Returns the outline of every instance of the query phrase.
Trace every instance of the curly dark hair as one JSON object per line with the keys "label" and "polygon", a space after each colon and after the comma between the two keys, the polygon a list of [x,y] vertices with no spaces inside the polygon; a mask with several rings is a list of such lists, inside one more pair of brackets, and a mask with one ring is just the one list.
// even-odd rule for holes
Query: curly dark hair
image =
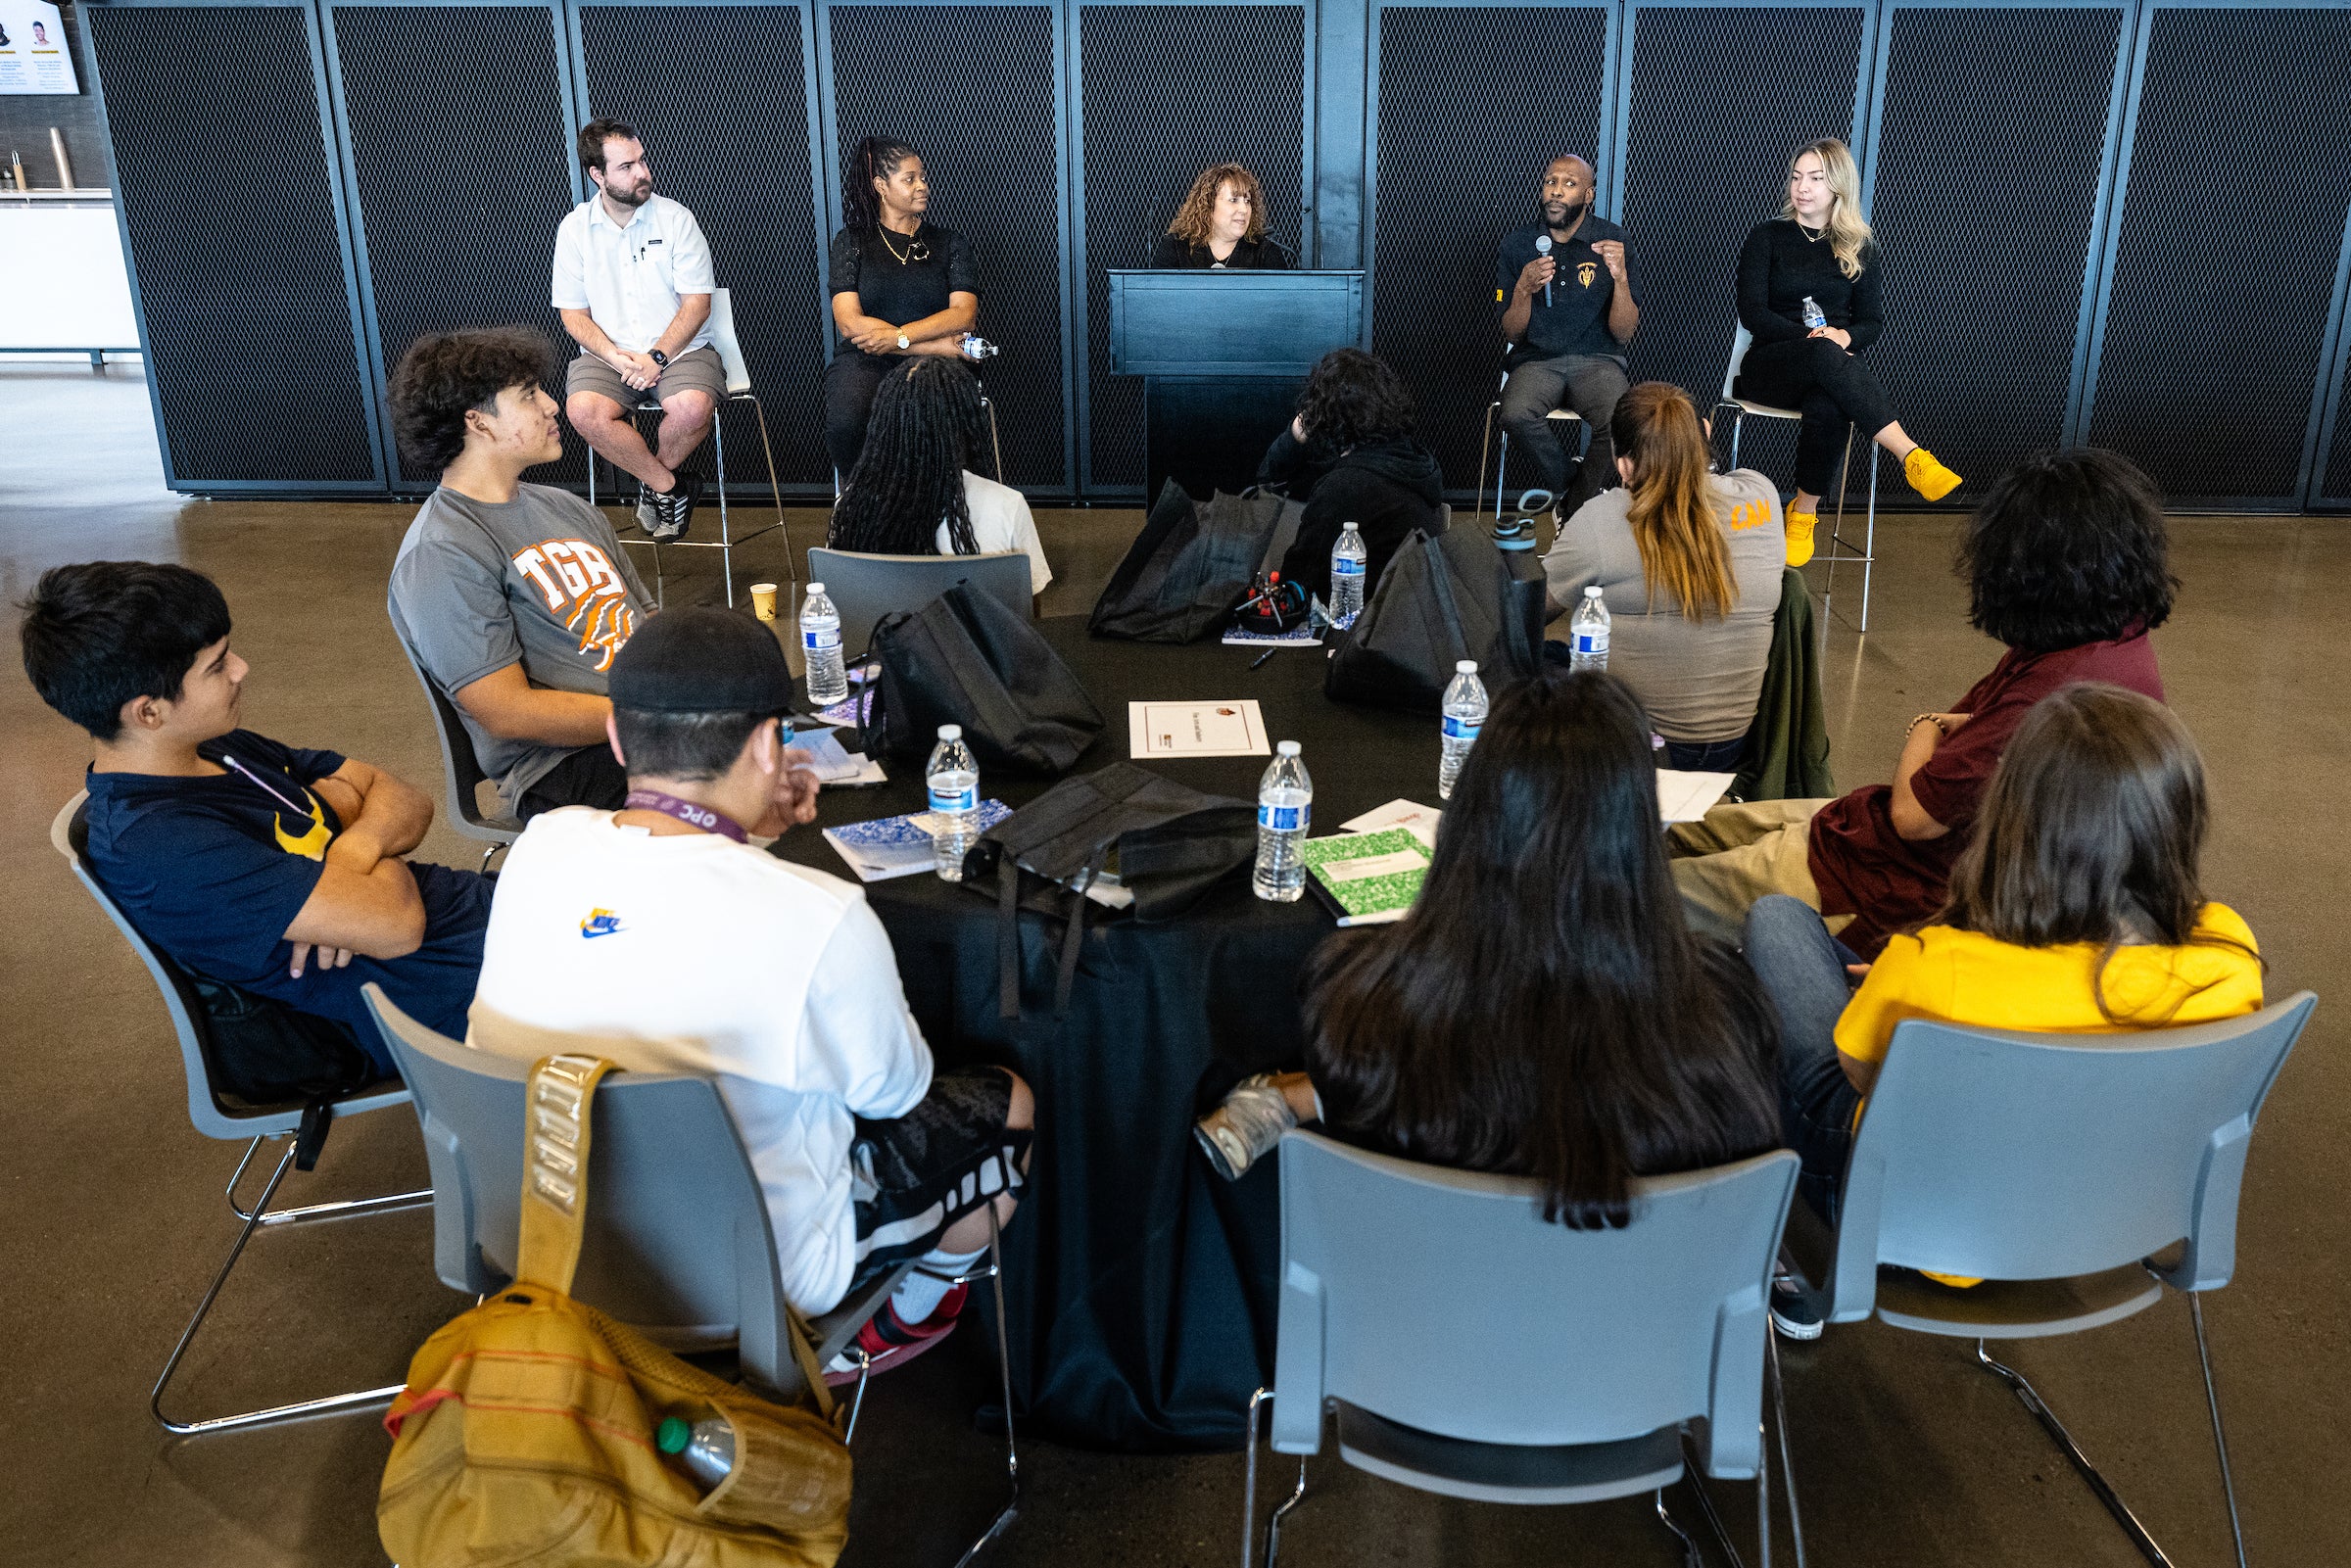
{"label": "curly dark hair", "polygon": [[449,466],[463,451],[467,410],[491,410],[500,392],[513,387],[544,384],[552,378],[552,358],[549,339],[536,329],[520,325],[427,334],[411,343],[399,360],[389,383],[389,399],[396,435],[404,456],[415,467],[437,472]]}
{"label": "curly dark hair", "polygon": [[1324,355],[1314,367],[1299,398],[1296,413],[1311,446],[1334,454],[1364,444],[1411,436],[1416,425],[1416,405],[1412,395],[1392,369],[1372,355],[1357,348],[1339,348]]}
{"label": "curly dark hair", "polygon": [[1166,231],[1196,247],[1208,244],[1216,203],[1225,182],[1229,181],[1241,187],[1251,204],[1251,221],[1243,237],[1247,243],[1262,242],[1266,228],[1266,203],[1261,182],[1253,172],[1240,164],[1226,163],[1208,166],[1196,178]]}
{"label": "curly dark hair", "polygon": [[842,214],[845,228],[861,237],[873,235],[880,225],[880,203],[872,182],[877,178],[888,179],[908,158],[921,158],[918,150],[899,138],[885,135],[865,137],[852,146],[844,157],[841,177]]}
{"label": "curly dark hair", "polygon": [[1994,481],[1972,518],[1954,566],[1970,585],[1970,623],[1990,637],[2025,652],[2047,652],[2154,630],[2168,619],[2179,585],[2168,564],[2168,533],[2162,492],[2140,468],[2118,452],[2088,448],[2039,451],[2016,464]]}
{"label": "curly dark hair", "polygon": [[858,462],[845,479],[828,530],[828,546],[838,549],[887,554],[938,554],[936,531],[944,520],[954,554],[979,553],[962,478],[965,468],[980,470],[988,451],[979,380],[955,360],[920,356],[890,372],[879,386],[870,417],[866,443]]}

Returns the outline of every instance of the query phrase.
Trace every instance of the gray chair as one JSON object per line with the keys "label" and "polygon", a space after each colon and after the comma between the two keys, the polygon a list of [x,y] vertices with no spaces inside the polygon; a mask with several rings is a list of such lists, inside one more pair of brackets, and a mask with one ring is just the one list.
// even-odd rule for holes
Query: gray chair
{"label": "gray chair", "polygon": [[972,555],[880,555],[816,547],[808,549],[809,581],[823,583],[840,616],[843,654],[853,663],[866,651],[876,622],[895,610],[917,610],[965,580],[1027,619],[1032,612],[1029,556],[1019,551]]}
{"label": "gray chair", "polygon": [[[757,1175],[715,1084],[706,1077],[624,1071],[607,1076],[597,1092],[586,1236],[571,1293],[681,1353],[737,1348],[746,1378],[788,1396],[801,1387],[767,1212]],[[422,1026],[369,984],[362,992],[414,1098],[434,1180],[435,1267],[449,1288],[480,1297],[510,1283],[517,1254],[528,1064],[471,1048]],[[911,1262],[861,1291],[808,1325],[819,1365],[849,1350],[857,1331],[888,1300]],[[989,1264],[965,1279],[996,1278],[998,1354],[1005,1355],[999,1253],[992,1238]],[[871,1368],[862,1363],[845,1430],[853,1437]],[[1010,1522],[1014,1504],[1008,1502],[983,1544]]]}
{"label": "gray chair", "polygon": [[442,755],[451,825],[460,834],[485,843],[481,867],[486,872],[493,856],[519,836],[524,824],[505,812],[486,813],[479,806],[479,786],[491,781],[481,767],[459,710],[424,669],[414,652],[403,642],[403,651],[426,694]]}
{"label": "gray chair", "polygon": [[[147,968],[164,1000],[179,1045],[190,1121],[201,1134],[224,1141],[250,1141],[224,1192],[242,1229],[153,1386],[150,1406],[157,1422],[175,1436],[198,1435],[388,1403],[401,1390],[394,1385],[206,1419],[179,1422],[164,1412],[165,1392],[256,1230],[409,1209],[432,1201],[430,1189],[271,1211],[269,1206],[296,1158],[295,1139],[306,1108],[299,1102],[258,1105],[241,1101],[213,1084],[201,1003],[185,971],[145,939],[87,869],[86,790],[66,803],[52,823],[51,842]],[[386,1078],[333,1104],[337,1118],[404,1105],[410,1097],[399,1080]],[[273,1139],[290,1140],[252,1211],[238,1204],[237,1190],[263,1142]]]}
{"label": "gray chair", "polygon": [[[1865,539],[1857,555],[1841,534],[1850,486],[1850,460],[1857,431],[1848,423],[1845,451],[1842,458],[1836,512],[1829,531],[1828,547],[1809,564],[1825,564],[1829,568],[1823,599],[1822,616],[1824,637],[1832,598],[1837,564],[1860,564],[1864,569],[1863,597],[1858,631],[1866,634],[1873,564],[1880,447],[1868,440],[1869,488]],[[1730,467],[1737,468],[1744,419],[1749,416],[1800,423],[1802,412],[1736,397],[1733,388],[1753,338],[1745,324],[1738,324],[1722,388],[1714,412],[1717,420],[1726,408],[1731,411]]]}
{"label": "gray chair", "polygon": [[[785,533],[785,560],[788,574],[794,568],[780,488],[761,403],[755,393],[736,330],[729,288],[717,288],[712,295],[710,321],[711,347],[720,356],[727,378],[726,397],[712,418],[719,539],[667,541],[673,547],[720,549],[728,606],[735,604],[731,548],[777,530]],[[742,536],[732,536],[728,502],[724,432],[724,403],[747,403],[755,414],[778,520]],[[663,541],[624,534],[623,544],[651,548],[656,578],[656,604],[665,606],[665,586],[660,555]],[[629,410],[632,417],[662,412],[658,400],[648,396]],[[597,505],[597,454],[589,452],[588,500]]]}
{"label": "gray chair", "polygon": [[[2006,1381],[2151,1563],[2166,1557],[2025,1378],[1988,1355],[1985,1341],[2063,1335],[2117,1321],[2155,1305],[2167,1285],[2187,1294],[2238,1561],[2245,1555],[2199,1298],[2233,1276],[2238,1200],[2253,1122],[2317,1000],[2307,990],[2240,1020],[2140,1032],[2053,1036],[1969,1029],[1913,1019],[1897,1025],[1851,1151],[1835,1233],[1799,1203],[1789,1222],[1790,1251],[1835,1323],[1878,1318],[1920,1333],[1975,1339],[1978,1363]],[[1907,1269],[1985,1279],[1974,1289],[1947,1288]]]}
{"label": "gray chair", "polygon": [[[1305,1456],[1320,1450],[1326,1407],[1333,1414],[1343,1461],[1424,1492],[1494,1501],[1563,1504],[1656,1492],[1656,1511],[1696,1566],[1697,1545],[1665,1509],[1662,1493],[1692,1462],[1708,1477],[1755,1479],[1762,1562],[1770,1563],[1769,1488],[1761,1426],[1763,1382],[1778,1375],[1765,1307],[1773,1262],[1799,1169],[1795,1155],[1782,1150],[1714,1169],[1635,1182],[1633,1221],[1622,1229],[1577,1230],[1544,1220],[1533,1183],[1426,1165],[1358,1150],[1301,1129],[1281,1138],[1282,1290],[1278,1306],[1275,1387],[1251,1401],[1242,1562],[1252,1561],[1258,1405],[1272,1401],[1271,1448],[1302,1456],[1298,1487],[1267,1526],[1267,1565],[1274,1564],[1282,1519],[1306,1494]],[[1463,1360],[1454,1348],[1497,1337],[1511,1343],[1509,1356]],[[1695,1488],[1725,1551],[1738,1560],[1703,1485]],[[1801,1561],[1793,1481],[1784,1474]]]}

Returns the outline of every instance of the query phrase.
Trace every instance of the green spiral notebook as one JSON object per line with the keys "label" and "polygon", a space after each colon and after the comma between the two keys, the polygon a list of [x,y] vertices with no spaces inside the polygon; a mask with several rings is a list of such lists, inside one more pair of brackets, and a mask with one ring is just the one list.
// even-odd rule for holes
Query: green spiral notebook
{"label": "green spiral notebook", "polygon": [[1429,851],[1410,830],[1401,828],[1367,833],[1347,833],[1306,841],[1299,847],[1311,886],[1343,927],[1386,923],[1402,919],[1416,899],[1430,859]]}

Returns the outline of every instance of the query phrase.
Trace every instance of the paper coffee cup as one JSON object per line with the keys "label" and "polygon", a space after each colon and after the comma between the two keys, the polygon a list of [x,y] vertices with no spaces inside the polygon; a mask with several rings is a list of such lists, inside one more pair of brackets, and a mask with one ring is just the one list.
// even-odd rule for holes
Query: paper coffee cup
{"label": "paper coffee cup", "polygon": [[777,585],[773,583],[755,583],[749,587],[755,617],[763,622],[774,622],[777,618]]}

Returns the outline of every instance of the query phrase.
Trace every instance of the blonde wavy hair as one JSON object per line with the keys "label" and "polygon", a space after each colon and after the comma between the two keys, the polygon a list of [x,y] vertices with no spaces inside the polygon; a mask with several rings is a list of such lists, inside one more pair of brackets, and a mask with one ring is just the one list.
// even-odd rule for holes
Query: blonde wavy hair
{"label": "blonde wavy hair", "polygon": [[1709,487],[1707,440],[1690,398],[1678,385],[1653,381],[1636,384],[1619,400],[1608,427],[1615,454],[1630,460],[1633,467],[1628,519],[1653,605],[1661,587],[1688,620],[1723,619],[1739,598],[1721,517]]}
{"label": "blonde wavy hair", "polygon": [[1217,198],[1223,183],[1229,180],[1242,188],[1251,203],[1251,221],[1243,239],[1252,243],[1263,240],[1266,224],[1266,206],[1262,186],[1257,176],[1242,165],[1227,163],[1209,166],[1198,175],[1169,226],[1168,232],[1194,246],[1208,245]]}
{"label": "blonde wavy hair", "polygon": [[[1851,280],[1862,270],[1861,255],[1873,232],[1860,211],[1860,183],[1857,166],[1845,141],[1835,137],[1823,137],[1799,148],[1791,157],[1787,170],[1792,178],[1798,164],[1807,154],[1817,154],[1823,161],[1832,192],[1832,203],[1825,230],[1843,275]],[[1781,216],[1796,221],[1797,214],[1792,198],[1785,200]]]}

